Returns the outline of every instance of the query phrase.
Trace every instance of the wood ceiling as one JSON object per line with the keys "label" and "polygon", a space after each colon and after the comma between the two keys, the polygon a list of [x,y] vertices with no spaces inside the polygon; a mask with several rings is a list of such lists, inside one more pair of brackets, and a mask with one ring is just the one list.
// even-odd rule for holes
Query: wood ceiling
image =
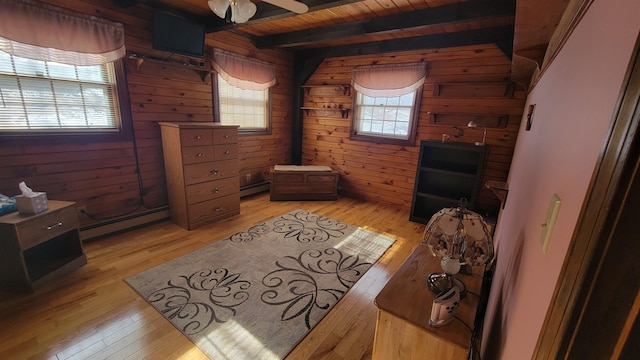
{"label": "wood ceiling", "polygon": [[[140,3],[200,21],[206,25],[207,32],[232,31],[252,38],[258,48],[288,48],[302,58],[322,58],[421,49],[430,49],[479,44],[494,43],[511,59],[516,52],[525,52],[533,48],[538,52],[544,50],[567,5],[569,0],[517,0],[474,0],[299,0],[309,6],[309,12],[299,15],[259,0],[253,0],[257,5],[257,13],[246,24],[231,24],[213,14],[205,0],[113,0],[116,5],[126,8]],[[517,56],[516,64],[522,61],[521,56]]]}

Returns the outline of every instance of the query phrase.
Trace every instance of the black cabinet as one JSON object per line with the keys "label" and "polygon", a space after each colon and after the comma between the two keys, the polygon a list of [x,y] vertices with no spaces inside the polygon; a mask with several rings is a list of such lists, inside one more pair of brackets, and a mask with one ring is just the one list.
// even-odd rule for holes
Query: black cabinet
{"label": "black cabinet", "polygon": [[486,157],[487,146],[477,146],[473,144],[449,142],[445,143],[433,141],[421,141],[419,157],[416,174],[410,218],[412,221],[426,224],[433,214],[443,208],[458,206],[461,197],[467,199],[467,208],[473,209],[476,201]]}

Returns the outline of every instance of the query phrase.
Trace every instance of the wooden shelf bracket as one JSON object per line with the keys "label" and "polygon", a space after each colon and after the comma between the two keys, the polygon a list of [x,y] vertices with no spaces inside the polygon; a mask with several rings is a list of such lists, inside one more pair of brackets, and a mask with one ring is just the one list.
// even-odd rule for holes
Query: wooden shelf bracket
{"label": "wooden shelf bracket", "polygon": [[501,202],[501,206],[503,210],[504,208],[508,193],[508,182],[501,182],[493,180],[489,180],[485,182],[485,187],[489,188],[496,196]]}

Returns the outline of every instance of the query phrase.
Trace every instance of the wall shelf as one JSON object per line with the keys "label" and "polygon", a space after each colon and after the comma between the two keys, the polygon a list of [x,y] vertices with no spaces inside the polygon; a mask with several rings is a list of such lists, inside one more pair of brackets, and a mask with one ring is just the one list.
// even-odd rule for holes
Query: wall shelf
{"label": "wall shelf", "polygon": [[323,84],[321,85],[304,85],[300,86],[305,90],[306,95],[311,95],[312,90],[313,88],[314,95],[339,95],[346,96],[350,95],[350,84],[339,84],[329,85]]}
{"label": "wall shelf", "polygon": [[433,88],[433,96],[441,97],[462,98],[468,97],[477,98],[477,97],[482,98],[492,97],[497,98],[511,98],[514,96],[516,84],[512,82],[480,82],[476,83],[470,82],[468,83],[462,82],[460,83],[444,83],[432,84]]}
{"label": "wall shelf", "polygon": [[[210,67],[204,61],[201,65],[178,63],[180,62],[170,62],[139,55],[130,54],[128,57],[128,66],[129,70],[138,73],[144,73],[146,65],[152,65],[149,67],[170,67],[176,69],[184,69],[192,71],[199,77],[201,81],[207,84],[210,82],[210,75],[212,71]],[[150,69],[149,71],[155,72],[157,69]]]}
{"label": "wall shelf", "polygon": [[322,116],[333,117],[332,114],[340,114],[340,118],[348,118],[350,109],[342,108],[325,108],[305,107],[301,107],[301,110],[305,111],[305,115],[309,116],[310,113]]}
{"label": "wall shelf", "polygon": [[503,114],[479,114],[457,113],[438,113],[428,112],[428,118],[430,123],[435,125],[458,126],[466,127],[469,122],[473,121],[487,128],[506,128],[508,124],[509,115]]}

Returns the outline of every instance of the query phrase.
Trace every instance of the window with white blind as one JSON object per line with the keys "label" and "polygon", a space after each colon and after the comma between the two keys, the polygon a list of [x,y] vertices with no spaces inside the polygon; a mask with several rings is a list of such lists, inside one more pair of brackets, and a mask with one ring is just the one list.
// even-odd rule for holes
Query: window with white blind
{"label": "window with white blind", "polygon": [[391,144],[414,146],[423,86],[426,76],[426,65],[422,63],[411,63],[409,64],[392,64],[355,67],[352,74],[352,83],[355,93],[350,135],[350,139]]}
{"label": "window with white blind", "polygon": [[59,134],[72,133],[100,133],[119,132],[121,128],[114,64],[110,62],[100,65],[83,66],[62,64],[51,61],[28,59],[0,51],[0,133],[55,133]]}
{"label": "window with white blind", "polygon": [[243,89],[229,84],[219,73],[216,80],[217,84],[217,104],[216,109],[219,122],[225,125],[239,125],[239,132],[254,132],[265,133],[270,131],[270,121],[271,116],[270,109],[270,88],[259,90]]}
{"label": "window with white blind", "polygon": [[356,98],[356,116],[355,130],[356,134],[393,138],[407,140],[411,130],[411,121],[413,117],[416,91],[401,96],[385,97],[371,97],[358,92]]}

